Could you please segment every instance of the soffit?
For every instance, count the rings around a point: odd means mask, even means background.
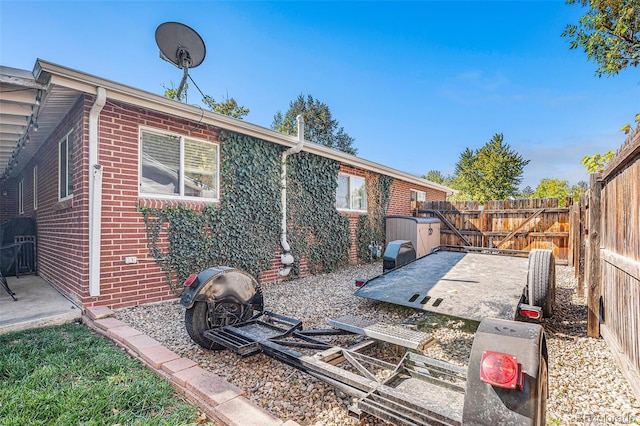
[[[49,84],[49,81],[40,82],[36,80],[32,72],[8,67],[0,67],[0,178],[16,177],[24,168],[47,139],[77,100],[81,93],[77,90]]]

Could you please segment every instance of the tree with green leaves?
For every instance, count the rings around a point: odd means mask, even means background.
[[[522,198],[533,198],[532,195],[534,194],[534,190],[528,185],[520,192],[519,197]]]
[[[563,180],[547,178],[542,178],[536,189],[533,193],[531,197],[534,198],[561,198],[569,196],[571,192],[568,181],[567,180]]]
[[[603,154],[597,153],[591,156],[584,156],[581,161],[581,164],[585,166],[589,173],[602,172],[615,153],[616,152],[612,150],[610,150]]]
[[[238,104],[236,100],[227,96],[223,101],[219,102],[212,97],[208,95],[204,95],[202,100],[204,104],[208,106],[212,111],[235,118],[241,119],[251,111],[249,109],[243,106]]]
[[[227,96],[223,101],[219,102],[215,100],[212,96],[203,94],[202,101],[211,111],[238,119],[242,119],[251,111],[247,108],[238,104],[236,100]],[[186,98],[186,90],[188,86],[187,84],[180,95],[180,99],[178,99],[178,90],[173,87],[169,88],[165,87],[164,96],[170,99],[184,101]]]
[[[531,196],[531,198],[559,198],[561,207],[564,207],[565,199],[573,196],[572,189],[571,189],[567,180],[552,179],[548,178],[542,178],[536,189]]]
[[[572,191],[572,197],[574,201],[578,201],[582,193],[586,192],[589,187],[588,183],[585,181],[580,181],[575,185],[573,185],[571,189]]]
[[[543,178],[538,185],[535,191],[534,191],[528,186],[520,192],[520,197],[525,198],[559,198],[559,207],[566,207],[565,200],[570,197],[573,201],[578,201],[581,193],[583,193],[588,188],[588,184],[584,181],[580,181],[577,185],[569,186],[568,180],[562,180],[550,178]]]
[[[640,62],[640,0],[567,0],[567,4],[577,4],[589,9],[579,20],[578,25],[568,24],[561,35],[570,39],[570,49],[582,48],[587,55],[588,59],[598,64],[596,75],[615,75],[623,69],[630,67],[636,67]]]
[[[297,135],[297,126],[296,117],[301,114],[303,116],[305,125],[305,139],[309,141],[330,147],[345,152],[349,154],[356,155],[357,151],[353,146],[354,139],[345,132],[343,127],[339,127],[339,122],[333,118],[328,106],[309,95],[305,96],[301,93],[295,101],[290,102],[289,110],[283,115],[279,110],[274,116],[271,128],[284,134],[293,135]]]
[[[444,176],[441,171],[435,170],[430,170],[427,174],[422,176],[422,178],[441,185],[450,186],[452,182],[452,176]]]
[[[479,149],[475,150],[467,148],[462,153],[458,162],[455,167],[452,183],[452,187],[460,191],[451,199],[464,200],[474,200],[482,202],[489,200],[500,200],[518,196],[518,185],[522,182],[523,169],[531,160],[526,160],[508,145],[504,143],[502,134],[495,134],[492,139]]]

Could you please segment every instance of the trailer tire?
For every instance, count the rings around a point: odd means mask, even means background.
[[[552,251],[535,249],[530,252],[529,257],[527,283],[527,298],[530,305],[541,307],[545,318],[552,317],[555,300],[555,260]]]
[[[232,300],[228,299],[214,302],[196,301],[191,308],[188,308],[185,313],[185,326],[188,333],[192,340],[205,349],[220,350],[225,348],[223,346],[211,340],[204,335],[205,331],[212,329],[234,324],[246,320],[250,318],[253,312],[252,305],[244,305]]]

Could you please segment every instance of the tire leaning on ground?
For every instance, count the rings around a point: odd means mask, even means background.
[[[191,339],[203,348],[217,350],[224,349],[223,346],[211,340],[204,335],[204,332],[208,330],[234,324],[249,319],[253,312],[252,305],[244,305],[232,300],[227,299],[210,303],[203,301],[198,301],[194,303],[192,307],[187,309],[185,313],[185,327]]]
[[[555,261],[552,250],[545,250],[535,249],[530,251],[529,256],[527,283],[527,298],[530,305],[538,306],[542,308],[544,317],[548,318],[553,316],[553,308],[555,301]]]

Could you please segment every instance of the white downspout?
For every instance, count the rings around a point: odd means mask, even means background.
[[[106,102],[106,90],[98,86],[96,99],[90,111],[89,118],[89,232],[89,296],[94,297],[100,295],[101,222],[102,178],[102,166],[98,164],[99,136],[98,122],[100,113]]]
[[[302,149],[304,142],[304,120],[301,114],[296,117],[297,123],[297,129],[298,143],[294,147],[290,148],[282,153],[281,162],[281,205],[282,211],[281,234],[281,245],[282,247],[281,262],[284,266],[279,271],[279,275],[283,277],[287,276],[290,272],[294,259],[290,252],[290,247],[287,241],[287,213],[286,190],[287,185],[286,178],[287,172],[286,161],[289,154],[296,154]]]

